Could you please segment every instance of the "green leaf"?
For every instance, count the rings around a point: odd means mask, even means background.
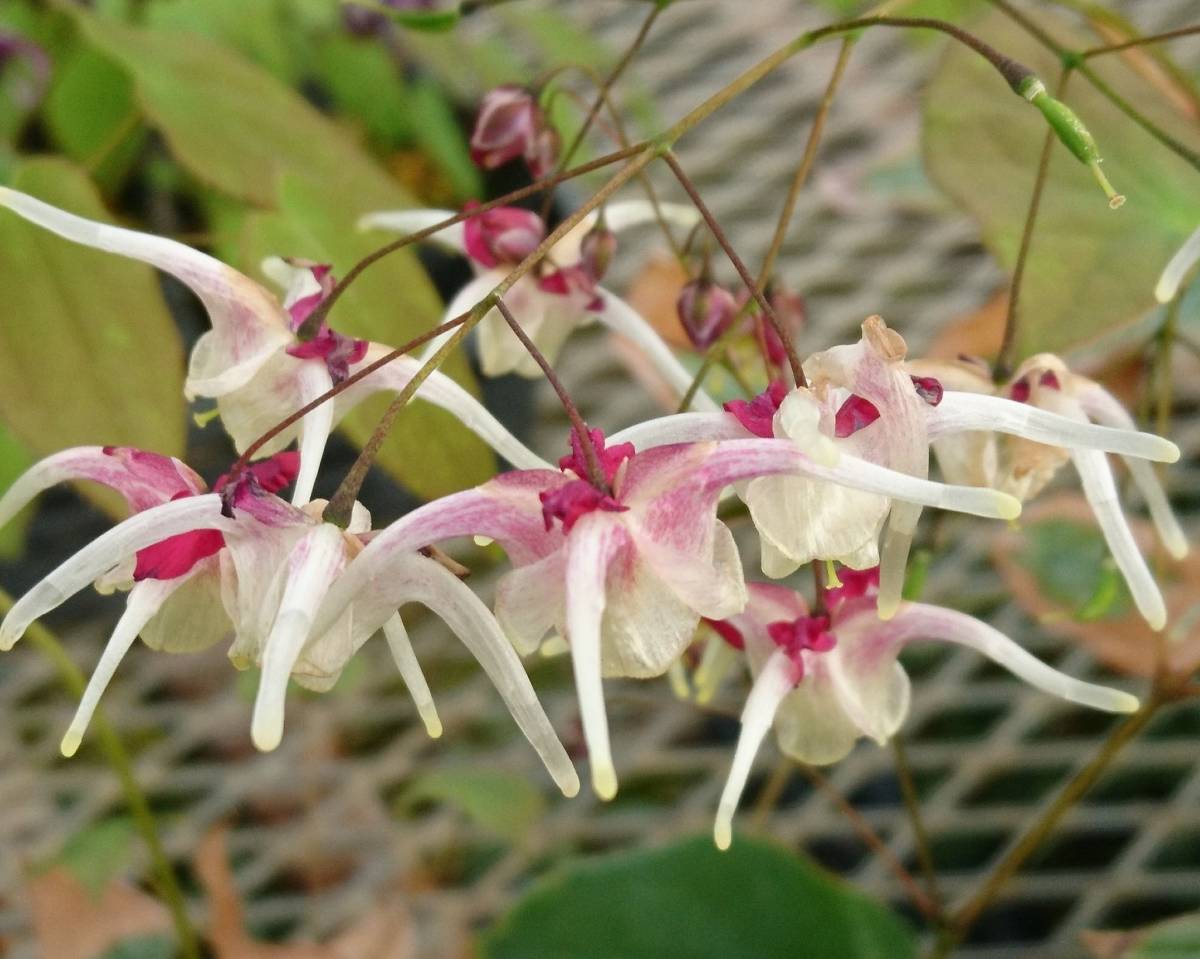
[[[403,793],[396,804],[403,814],[422,802],[442,802],[456,807],[481,826],[510,841],[518,841],[543,817],[546,804],[542,792],[525,777],[506,771],[463,767],[436,770],[419,776]]]
[[[107,885],[127,868],[132,858],[137,832],[135,824],[129,817],[114,817],[88,827],[70,838],[58,855],[49,865],[62,865],[69,869],[80,883],[95,897],[99,897]]]
[[[373,142],[388,148],[393,148],[405,142],[410,142],[413,135],[413,121],[404,80],[384,46],[373,39],[356,39],[344,33],[330,33],[316,51],[314,62],[323,84],[341,114],[361,120]]]
[[[1200,913],[1194,913],[1189,915],[1177,917],[1151,927],[1147,936],[1123,959],[1193,959],[1200,954]]]
[[[1128,590],[1112,559],[1102,534],[1096,527],[1068,520],[1046,520],[1027,526],[1018,562],[1033,574],[1040,590],[1046,598],[1068,609],[1073,617],[1081,622],[1123,617],[1132,607]]]
[[[0,209],[0,287],[6,291],[0,328],[0,418],[27,450],[38,458],[69,446],[103,444],[135,446],[168,455],[184,455],[186,412],[182,393],[183,353],[178,331],[167,310],[154,269],[114,255],[73,244]],[[110,222],[94,186],[78,168],[62,159],[27,160],[19,165],[11,185],[81,216]],[[113,499],[100,501],[119,515],[125,515]]]
[[[178,954],[175,942],[170,937],[154,935],[133,937],[123,940],[105,952],[99,959],[172,959]]]
[[[33,458],[22,444],[0,423],[0,490],[5,490],[33,463]],[[23,549],[27,530],[33,516],[33,508],[27,508],[0,529],[0,560],[12,559],[20,555]]]
[[[1153,289],[1159,273],[1175,250],[1200,221],[1200,191],[1195,190],[1195,170],[1158,143],[1098,93],[1083,76],[1074,76],[1062,98],[1081,118],[1097,141],[1107,176],[1128,201],[1121,210],[1111,211],[1088,169],[1057,142],[1053,144],[1049,173],[1024,280],[1018,346],[1021,357],[1042,350],[1061,351],[1132,323],[1153,306]],[[932,178],[979,222],[986,244],[1008,270],[1014,265],[1047,122],[1038,111],[1010,92],[994,69],[973,52],[953,44],[927,93],[924,111],[925,156]],[[1200,146],[1200,133],[1173,113],[1159,93],[1115,56],[1090,62],[1102,78],[1152,120],[1193,146]],[[978,24],[977,31],[999,49],[1037,70],[1053,93],[1058,61],[999,13]],[[1077,48],[1089,45],[1045,10],[1040,21],[1051,33]]]
[[[354,4],[387,16],[394,22],[408,29],[430,33],[442,33],[452,30],[461,18],[461,13],[457,8],[451,9],[424,11],[399,9],[370,0],[351,0]]]
[[[134,80],[135,94],[150,122],[161,131],[177,161],[202,182],[261,207],[273,207],[279,177],[286,172],[353,200],[349,213],[412,203],[409,197],[347,133],[262,68],[198,34],[183,30],[170,32],[138,29],[92,17],[73,5],[72,10],[88,40],[127,69]]]
[[[293,32],[280,14],[280,0],[254,0],[248,3],[243,0],[172,0],[168,3],[148,3],[145,7],[145,25],[161,31],[200,34],[217,43],[237,51],[285,82],[293,83],[301,79],[302,69],[287,41]]]
[[[146,139],[146,130],[140,126],[140,109],[133,100],[133,85],[125,71],[110,59],[88,48],[77,48],[67,59],[57,65],[43,114],[49,134],[67,155],[92,170],[95,180],[108,192],[114,191],[129,171]]]
[[[355,230],[352,198],[334,189],[320,189],[300,179],[286,178],[282,186],[277,214],[252,214],[246,219],[240,265],[253,275],[264,257],[271,255],[297,256],[333,264],[338,276],[375,248],[378,240]],[[377,460],[393,477],[423,498],[431,498],[483,482],[495,472],[495,460],[486,446],[449,414],[418,400],[403,412]],[[414,259],[394,255],[377,263],[349,288],[331,315],[332,324],[342,332],[397,346],[436,324],[441,311]],[[391,397],[383,394],[357,408],[343,423],[343,429],[355,443],[365,443]],[[442,369],[469,389],[475,389],[465,358],[460,351]]]
[[[410,88],[408,101],[416,141],[446,175],[459,196],[478,197],[483,192],[480,172],[470,158],[468,143],[463,133],[453,108],[439,85],[428,80],[419,80]]]
[[[811,959],[901,959],[916,956],[916,942],[910,929],[896,915],[805,860],[775,845],[738,837],[729,852],[718,852],[708,837],[699,837],[656,851],[625,853],[568,868],[560,876],[537,885],[500,924],[484,937],[481,952],[484,959],[613,959],[761,959],[786,955]]]

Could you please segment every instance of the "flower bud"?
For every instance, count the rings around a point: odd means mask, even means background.
[[[615,255],[617,242],[614,232],[607,228],[602,219],[583,238],[580,245],[581,265],[595,283],[605,276]]]
[[[737,314],[737,304],[735,298],[728,290],[707,279],[696,279],[684,285],[676,304],[677,313],[686,334],[697,349],[704,350],[710,346],[727,330]]]
[[[539,109],[538,117],[541,125],[525,152],[525,160],[531,175],[536,180],[553,173],[557,167],[558,160],[561,150],[561,138],[556,129],[546,124]]]
[[[545,226],[538,214],[516,207],[498,207],[478,214],[467,219],[464,224],[464,242],[468,255],[485,268],[491,268],[501,264],[517,264],[533,252],[545,237]]]
[[[800,294],[780,286],[776,286],[767,291],[767,299],[781,324],[794,342],[804,326],[807,315],[806,302]],[[764,342],[768,361],[779,368],[787,362],[787,353],[782,342],[772,323],[764,322],[763,327]]]
[[[518,157],[529,157],[545,124],[541,109],[530,91],[517,85],[504,85],[491,90],[484,96],[470,140],[470,153],[473,162],[482,169],[492,170]]]

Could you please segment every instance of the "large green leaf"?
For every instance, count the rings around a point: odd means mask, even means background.
[[[197,33],[184,30],[161,31],[135,28],[91,16],[72,6],[87,39],[128,70],[134,81],[135,95],[150,122],[162,132],[177,160],[198,179],[224,192],[263,207],[273,206],[279,177],[286,171],[351,200],[350,213],[411,202],[402,187],[388,176],[344,129],[323,115],[263,69]]]
[[[818,959],[902,959],[916,955],[914,934],[893,913],[812,864],[776,846],[739,837],[728,852],[718,852],[706,836],[654,851],[623,854],[573,867],[557,878],[537,886],[482,942],[483,959],[759,959],[788,956]]]
[[[406,812],[419,803],[431,801],[444,802],[457,807],[473,820],[502,837],[514,841],[519,840],[542,818],[546,803],[542,792],[526,777],[507,771],[474,767],[436,769],[421,775],[407,787],[398,801],[400,812]]]
[[[1132,322],[1153,306],[1153,286],[1169,257],[1200,220],[1200,180],[1195,170],[1154,140],[1101,95],[1082,76],[1073,76],[1064,98],[1093,133],[1105,158],[1104,171],[1128,200],[1121,210],[1111,211],[1087,169],[1056,142],[1022,291],[1019,352],[1022,356],[1041,350],[1060,351]],[[924,114],[925,155],[933,179],[980,222],[985,242],[1008,270],[1014,264],[1046,126],[1040,113],[1011,93],[991,65],[957,44],[949,50],[927,93]],[[1115,55],[1090,61],[1100,75],[1147,116],[1193,146],[1200,146],[1200,131],[1177,116],[1154,89]],[[1033,67],[1052,88],[1058,69],[1056,59],[998,13],[974,28],[997,48]],[[1048,11],[1040,11],[1040,22],[1066,43],[1089,46],[1087,37],[1075,37]]]
[[[256,213],[246,218],[240,267],[254,275],[263,258],[270,255],[298,256],[332,264],[340,276],[375,247],[377,241],[355,230],[348,198],[336,190],[319,188],[290,176],[283,181],[277,213]],[[404,412],[380,454],[379,462],[398,480],[425,499],[483,482],[495,471],[495,461],[487,447],[446,412],[422,402],[415,402]],[[425,283],[413,283],[416,267],[403,257],[393,256],[378,262],[349,288],[332,313],[332,324],[341,331],[397,346],[436,324],[438,308]],[[361,445],[368,438],[390,397],[380,396],[349,415],[343,425],[350,438]],[[471,388],[472,380],[464,357],[459,353],[444,365],[444,371]]]
[[[87,444],[131,445],[182,457],[185,443],[185,408],[182,394],[183,358],[179,334],[165,306],[155,272],[150,268],[110,254],[73,245],[0,209],[0,287],[6,291],[0,314],[0,418],[28,451],[40,457],[66,447]],[[11,185],[55,205],[92,219],[111,220],[91,183],[79,169],[65,160],[41,159],[20,163]]]

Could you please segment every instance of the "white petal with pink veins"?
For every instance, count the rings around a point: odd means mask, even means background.
[[[409,209],[405,210],[378,211],[366,214],[357,221],[358,230],[384,230],[405,235],[428,229],[455,216],[456,211],[437,209]],[[429,241],[443,245],[456,252],[466,254],[463,223],[459,222],[441,229],[429,236]]]
[[[394,661],[430,737],[437,738],[442,735],[443,729],[430,689],[417,659],[403,621],[398,614],[393,614],[385,623],[383,628],[388,646]]]

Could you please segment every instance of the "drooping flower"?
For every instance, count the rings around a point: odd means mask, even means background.
[[[611,237],[627,227],[652,220],[655,212],[648,202],[629,201],[607,204],[601,221],[598,213],[587,216],[551,249],[538,274],[522,277],[505,295],[506,304],[538,349],[553,363],[571,333],[594,320],[638,344],[682,397],[694,378],[652,328],[630,305],[599,284],[599,270],[612,256],[611,248],[601,256],[584,245],[600,228],[607,232],[591,241],[594,245],[611,246]],[[460,290],[447,306],[446,319],[461,315],[485,298],[522,258],[515,254],[528,249],[527,241],[503,260],[497,236],[519,229],[522,237],[529,237],[534,215],[524,210],[504,208],[477,215],[465,223],[439,230],[434,240],[470,258],[477,276]],[[491,310],[479,323],[477,336],[482,371],[490,377],[512,372],[529,377],[541,377],[541,370],[496,310]],[[360,219],[360,228],[379,228],[405,234],[425,229],[455,215],[446,210],[402,210],[371,213]],[[678,204],[660,204],[660,209],[666,220],[691,228],[699,217],[691,207]],[[697,407],[712,410],[718,408],[703,392],[697,396]],[[427,349],[435,350],[442,340],[434,340]]]
[[[484,96],[470,137],[470,151],[473,162],[482,169],[491,170],[518,158],[523,158],[533,178],[538,179],[552,172],[558,159],[560,143],[557,132],[549,123],[534,94],[526,88],[515,85],[502,85],[491,90]]]
[[[944,474],[955,481],[999,488],[1027,502],[1038,494],[1069,459],[1074,465],[1084,492],[1139,611],[1154,630],[1165,627],[1166,610],[1163,598],[1122,514],[1118,492],[1105,452],[1120,454],[1148,508],[1157,533],[1170,555],[1179,560],[1188,554],[1188,544],[1155,471],[1146,460],[1173,462],[1179,455],[1175,445],[1160,439],[1158,448],[1141,443],[1136,447],[1066,443],[1027,431],[1008,430],[1003,420],[1031,422],[1039,414],[1052,413],[1073,424],[1075,430],[1096,430],[1096,423],[1132,438],[1148,436],[1136,432],[1134,420],[1115,397],[1099,383],[1074,372],[1057,356],[1039,353],[1023,362],[1006,384],[995,385],[985,373],[967,364],[919,363],[918,368],[954,377],[963,392],[955,392],[957,409],[936,425],[934,449]],[[971,414],[972,432],[963,432],[968,426],[955,414]],[[993,431],[1003,431],[1014,435],[1002,436]]]
[[[1030,685],[1065,700],[1107,712],[1128,713],[1137,710],[1138,700],[1127,693],[1074,679],[1042,663],[1008,637],[974,617],[935,605],[904,603],[890,620],[880,620],[876,610],[878,579],[876,570],[847,574],[841,590],[826,590],[827,614],[812,615],[800,594],[776,584],[750,584],[747,609],[724,622],[741,638],[754,681],[742,714],[742,728],[727,781],[720,800],[714,832],[717,847],[728,848],[732,838],[732,820],[759,746],[773,724],[781,750],[801,762],[822,766],[839,761],[864,735],[884,746],[901,726],[910,708],[910,681],[897,660],[901,650],[914,641],[931,640],[962,645],[982,653]]]
[[[0,526],[43,490],[61,481],[88,479],[121,492],[134,515],[74,555],[18,601],[0,626],[0,649],[10,649],[29,624],[93,581],[106,589],[129,588],[126,607],[92,675],[61,747],[66,756],[76,752],[99,698],[139,634],[152,648],[194,652],[232,635],[229,657],[237,668],[263,667],[252,727],[254,742],[262,749],[275,748],[282,733],[284,696],[289,677],[314,690],[329,689],[355,651],[380,627],[430,735],[440,735],[441,727],[428,686],[397,612],[363,632],[351,610],[316,636],[309,637],[312,615],[332,583],[370,535],[370,515],[357,503],[347,530],[322,521],[323,500],[297,509],[275,495],[298,475],[297,455],[288,451],[251,465],[240,475],[220,477],[210,494],[202,480],[181,461],[134,449],[88,447],[63,451],[36,464],[0,498]],[[565,793],[578,791],[578,778],[539,705],[518,658],[492,616],[464,584],[434,560],[416,553],[397,567],[397,586],[407,602],[420,602],[440,616],[471,650],[494,682],[525,733]]]
[[[1127,428],[1127,423],[1101,426],[1005,398],[947,389],[933,376],[916,376],[904,362],[905,342],[876,316],[864,322],[861,342],[816,353],[804,364],[810,388],[787,391],[776,383],[754,401],[729,403],[725,414],[690,413],[648,421],[614,435],[614,439],[633,442],[641,449],[658,444],[753,435],[787,438],[819,462],[869,463],[918,478],[927,477],[930,445],[948,437],[990,430],[1099,457],[1102,450],[1140,459],[1173,461],[1179,450],[1167,440]],[[868,491],[862,488],[833,486],[817,477],[763,476],[739,488],[762,539],[763,572],[776,579],[813,560],[834,560],[856,569],[881,566],[880,614],[886,617],[898,606],[908,552],[922,506],[905,500],[897,488]],[[1003,483],[973,479],[965,484],[999,489],[1014,518],[1019,510]],[[953,498],[938,505],[955,509]],[[961,476],[950,474],[951,482],[963,482]]]
[[[681,324],[690,341],[699,350],[706,350],[731,326],[738,312],[738,303],[728,290],[706,277],[689,281],[684,285],[677,300],[676,309]]]
[[[0,187],[0,205],[68,240],[145,262],[175,276],[199,297],[207,311],[213,328],[200,337],[191,355],[185,391],[189,398],[214,398],[224,424],[239,452],[271,428],[342,380],[391,352],[386,346],[344,336],[323,324],[312,339],[300,342],[295,333],[329,292],[333,281],[328,266],[305,261],[267,260],[263,271],[287,290],[282,303],[247,276],[211,257],[175,241],[80,218],[20,192]],[[420,367],[420,361],[403,355],[312,411],[262,448],[265,455],[280,450],[299,436],[302,471],[295,484],[293,501],[298,504],[309,501],[328,435],[343,415],[373,392],[401,390]],[[451,379],[435,371],[421,386],[416,397],[448,410],[510,462],[525,468],[544,464],[511,435],[477,400]]]
[[[601,676],[650,677],[663,674],[687,647],[700,618],[724,619],[745,602],[741,564],[729,530],[715,518],[721,489],[733,483],[775,473],[809,475],[866,489],[895,488],[922,503],[940,503],[945,495],[940,486],[846,458],[836,466],[820,466],[790,442],[757,439],[665,446],[635,454],[630,443],[606,444],[597,430],[592,435],[604,486],[592,486],[579,443],[557,471],[541,470],[506,473],[481,486],[428,503],[379,532],[331,590],[314,628],[320,632],[352,605],[364,629],[373,628],[394,612],[401,597],[394,584],[395,571],[415,549],[455,537],[482,536],[500,542],[514,567],[498,584],[495,609],[498,620],[519,651],[532,652],[552,628],[565,636],[570,647],[595,791],[609,799],[616,791],[602,692]],[[1002,495],[966,489],[963,507],[992,516]]]

